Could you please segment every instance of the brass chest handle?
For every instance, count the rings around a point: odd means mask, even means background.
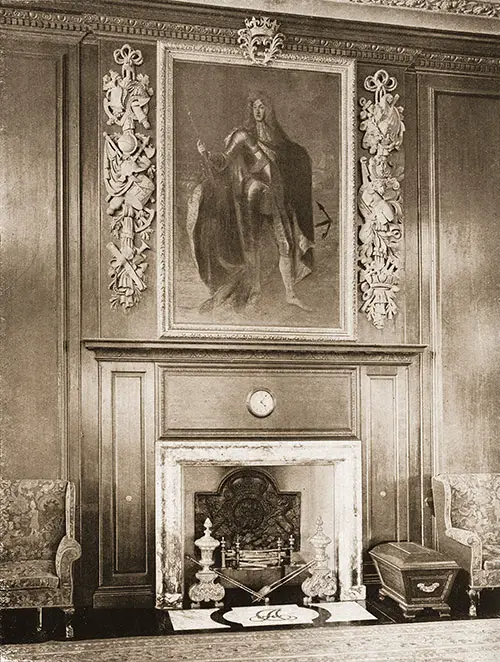
[[[417,588],[422,591],[426,593],[431,593],[435,591],[439,586],[439,582],[435,582],[431,584],[426,584],[422,582],[417,584]]]

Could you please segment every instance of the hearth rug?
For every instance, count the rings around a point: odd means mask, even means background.
[[[378,620],[357,602],[338,602],[334,603],[316,603],[307,608],[291,604],[280,605],[235,607],[224,613],[222,609],[201,609],[173,610],[168,612],[173,631],[208,630],[230,628],[229,624],[225,625],[221,621],[232,623],[246,627],[296,625],[300,625],[341,622],[353,622],[367,620]],[[326,614],[319,611],[325,610]]]
[[[301,607],[294,604],[281,605],[253,606],[234,607],[228,612],[223,614],[224,620],[239,624],[245,627],[267,626],[300,625],[309,624],[313,622],[319,615],[317,611],[313,609],[305,607]]]

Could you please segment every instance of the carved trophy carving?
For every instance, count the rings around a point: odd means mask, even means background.
[[[112,70],[103,77],[104,109],[108,118],[107,125],[120,127],[120,131],[112,134],[104,132],[104,179],[106,191],[107,213],[111,218],[111,234],[115,240],[108,243],[107,248],[111,255],[109,272],[111,296],[110,301],[113,308],[129,309],[139,302],[142,293],[147,287],[145,273],[148,266],[145,255],[152,232],[155,212],[151,205],[153,201],[155,169],[153,162],[155,151],[150,136],[135,131],[137,123],[149,130],[148,110],[153,91],[149,84],[149,78],[146,74],[136,73],[136,68],[143,63],[142,53],[126,44],[114,51],[114,61],[122,67],[120,74]]]
[[[395,167],[390,158],[391,152],[399,149],[402,143],[405,126],[403,120],[403,108],[398,105],[399,95],[391,93],[397,88],[397,81],[384,70],[378,70],[375,74],[366,78],[364,84],[365,89],[374,93],[374,101],[361,97],[360,128],[364,133],[362,146],[370,152],[370,157],[364,156],[360,158],[362,181],[358,194],[358,207],[363,219],[359,232],[360,287],[362,294],[361,310],[377,328],[382,329],[386,320],[394,317],[398,311],[396,296],[399,289],[401,263],[400,246],[403,229],[403,208],[401,194],[401,183],[404,171],[403,166]]]
[[[266,65],[280,52],[284,44],[284,35],[279,32],[279,26],[278,22],[267,17],[252,18],[250,19],[245,19],[245,28],[238,30],[238,43],[245,56],[257,65]]]

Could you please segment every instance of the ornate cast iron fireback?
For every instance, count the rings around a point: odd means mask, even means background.
[[[290,534],[295,537],[295,549],[300,549],[300,492],[281,492],[275,479],[264,470],[247,467],[231,471],[221,482],[216,492],[203,492],[195,493],[195,540],[203,534],[203,523],[207,517],[213,522],[212,535],[219,540],[224,536],[228,543],[233,543],[239,534],[241,548],[248,549],[263,549],[276,547],[276,542],[279,537],[287,544]]]

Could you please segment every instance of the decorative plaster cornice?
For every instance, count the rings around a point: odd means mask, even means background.
[[[24,8],[0,7],[0,26],[23,29],[55,31],[74,34],[90,34],[101,37],[110,36],[136,38],[153,41],[160,39],[182,39],[217,44],[238,44],[238,29],[222,27],[124,17],[93,13],[66,13],[59,11],[28,10]],[[298,52],[324,54],[356,58],[362,61],[393,63],[408,66],[415,65],[423,69],[500,74],[500,58],[459,55],[409,47],[354,40],[340,40],[287,34],[287,40],[284,52]],[[463,0],[447,0],[458,11],[460,6],[465,13],[467,6],[472,16],[477,14],[470,8],[476,4],[482,7],[487,5],[500,18],[500,3],[476,3]],[[397,6],[414,3],[417,9],[419,4],[429,4],[431,0],[347,0],[351,2]],[[438,0],[444,5],[446,0]]]
[[[34,11],[26,9],[6,8],[0,8],[0,25],[4,25],[21,28],[30,28],[64,30],[74,32],[89,32],[91,29],[88,23],[88,16],[84,15],[80,15]]]
[[[414,64],[416,68],[431,70],[458,72],[480,74],[500,74],[500,59],[491,57],[471,56],[449,53],[426,52],[422,51],[416,56]]]
[[[419,49],[406,47],[355,41],[338,40],[322,38],[291,36],[287,43],[287,49],[291,51],[308,52],[348,57],[354,57],[360,60],[381,60],[404,64],[411,64],[422,51]]]
[[[130,18],[100,14],[67,14],[60,12],[54,13],[46,11],[33,11],[26,9],[0,8],[0,23],[6,26],[72,31],[100,34],[133,35],[152,39],[161,38],[175,38],[186,39],[191,38],[207,41],[231,40],[231,44],[237,42],[237,30],[230,30],[209,26]]]
[[[475,16],[500,18],[500,4],[496,2],[486,2],[475,0],[347,0],[351,3],[356,4],[372,5],[402,9],[422,10],[434,12],[456,14],[471,16]]]
[[[500,2],[496,0],[317,0],[309,1],[305,7],[303,0],[280,0],[279,6],[273,10],[280,13],[303,14],[308,9],[308,14],[325,16],[333,12],[335,7],[348,4],[363,5],[367,7],[417,11],[424,14],[441,15],[459,15],[467,17],[500,18]],[[172,5],[180,7],[196,5],[209,8],[213,6],[221,8],[228,7],[240,8],[244,7],[249,11],[269,11],[269,3],[257,0],[242,2],[235,0],[173,0],[173,3],[168,0],[154,0],[144,3],[140,0],[129,0],[125,3],[121,0],[113,0],[103,3],[98,0],[90,0],[84,3],[77,0],[58,0],[50,2],[46,0],[40,0],[36,3],[31,0],[11,0],[9,4],[13,6],[29,8],[34,5],[40,8],[46,7],[48,11],[71,11],[78,10],[83,5],[87,5],[87,11],[99,11],[101,4],[106,4],[109,11],[113,11],[113,5],[118,6],[122,4],[131,9],[137,11],[145,6],[160,9],[172,9]]]

